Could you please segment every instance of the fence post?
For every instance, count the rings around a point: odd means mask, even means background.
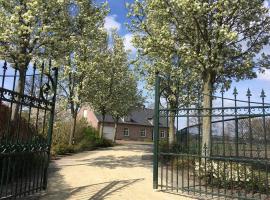
[[[154,143],[153,162],[153,189],[158,189],[158,154],[159,136],[159,112],[160,94],[160,79],[158,71],[156,74],[155,87],[155,100],[154,119]]]
[[[44,190],[47,189],[48,170],[50,159],[50,155],[52,139],[53,128],[55,113],[55,105],[57,92],[58,78],[58,68],[53,68],[54,73],[54,77],[52,85],[53,88],[52,89],[54,93],[53,94],[53,103],[50,114],[49,122],[48,137],[48,142],[47,140],[48,146],[48,159],[46,165],[45,172],[44,170],[43,188]],[[51,60],[50,62],[50,68],[51,66]]]

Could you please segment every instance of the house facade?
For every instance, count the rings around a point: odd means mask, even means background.
[[[146,141],[153,141],[153,137],[154,123],[153,125],[154,110],[142,107],[137,109],[133,111],[127,116],[120,119],[117,126],[116,131],[115,130],[115,123],[111,115],[107,115],[105,116],[103,132],[103,136],[109,140],[113,140],[114,136],[114,131],[116,134],[116,140],[123,140]],[[92,110],[88,107],[83,107],[79,113],[79,118],[85,118],[90,125],[99,130],[102,122],[102,116]],[[160,121],[159,135],[160,139],[166,139],[168,132],[168,126],[166,120],[161,118]]]

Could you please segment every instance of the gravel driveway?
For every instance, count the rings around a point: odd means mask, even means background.
[[[188,199],[187,197],[182,197],[178,195],[159,192],[154,192],[152,188],[152,178],[151,145],[147,144],[125,144],[120,146],[81,153],[70,156],[64,157],[51,163],[50,168],[50,173],[48,190],[41,198],[41,200],[101,200],[105,199],[114,200],[165,200]]]

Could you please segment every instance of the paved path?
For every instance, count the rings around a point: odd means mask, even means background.
[[[160,192],[154,192],[152,188],[152,173],[151,152],[151,145],[131,144],[123,144],[125,145],[99,150],[86,152],[62,158],[51,163],[50,168],[50,173],[48,190],[41,200],[101,200],[105,199],[112,200],[171,200],[190,199],[188,198],[177,195]]]

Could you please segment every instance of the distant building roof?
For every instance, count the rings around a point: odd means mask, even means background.
[[[119,123],[123,123],[130,124],[138,125],[153,126],[154,111],[153,109],[145,108],[138,108],[133,111],[127,116],[124,117],[119,120]],[[160,127],[168,127],[167,121],[166,118],[162,117],[164,118],[160,118]],[[114,121],[111,115],[106,115],[104,121],[113,123]],[[102,121],[102,115],[97,113],[95,113],[96,117],[97,117],[98,121]]]

